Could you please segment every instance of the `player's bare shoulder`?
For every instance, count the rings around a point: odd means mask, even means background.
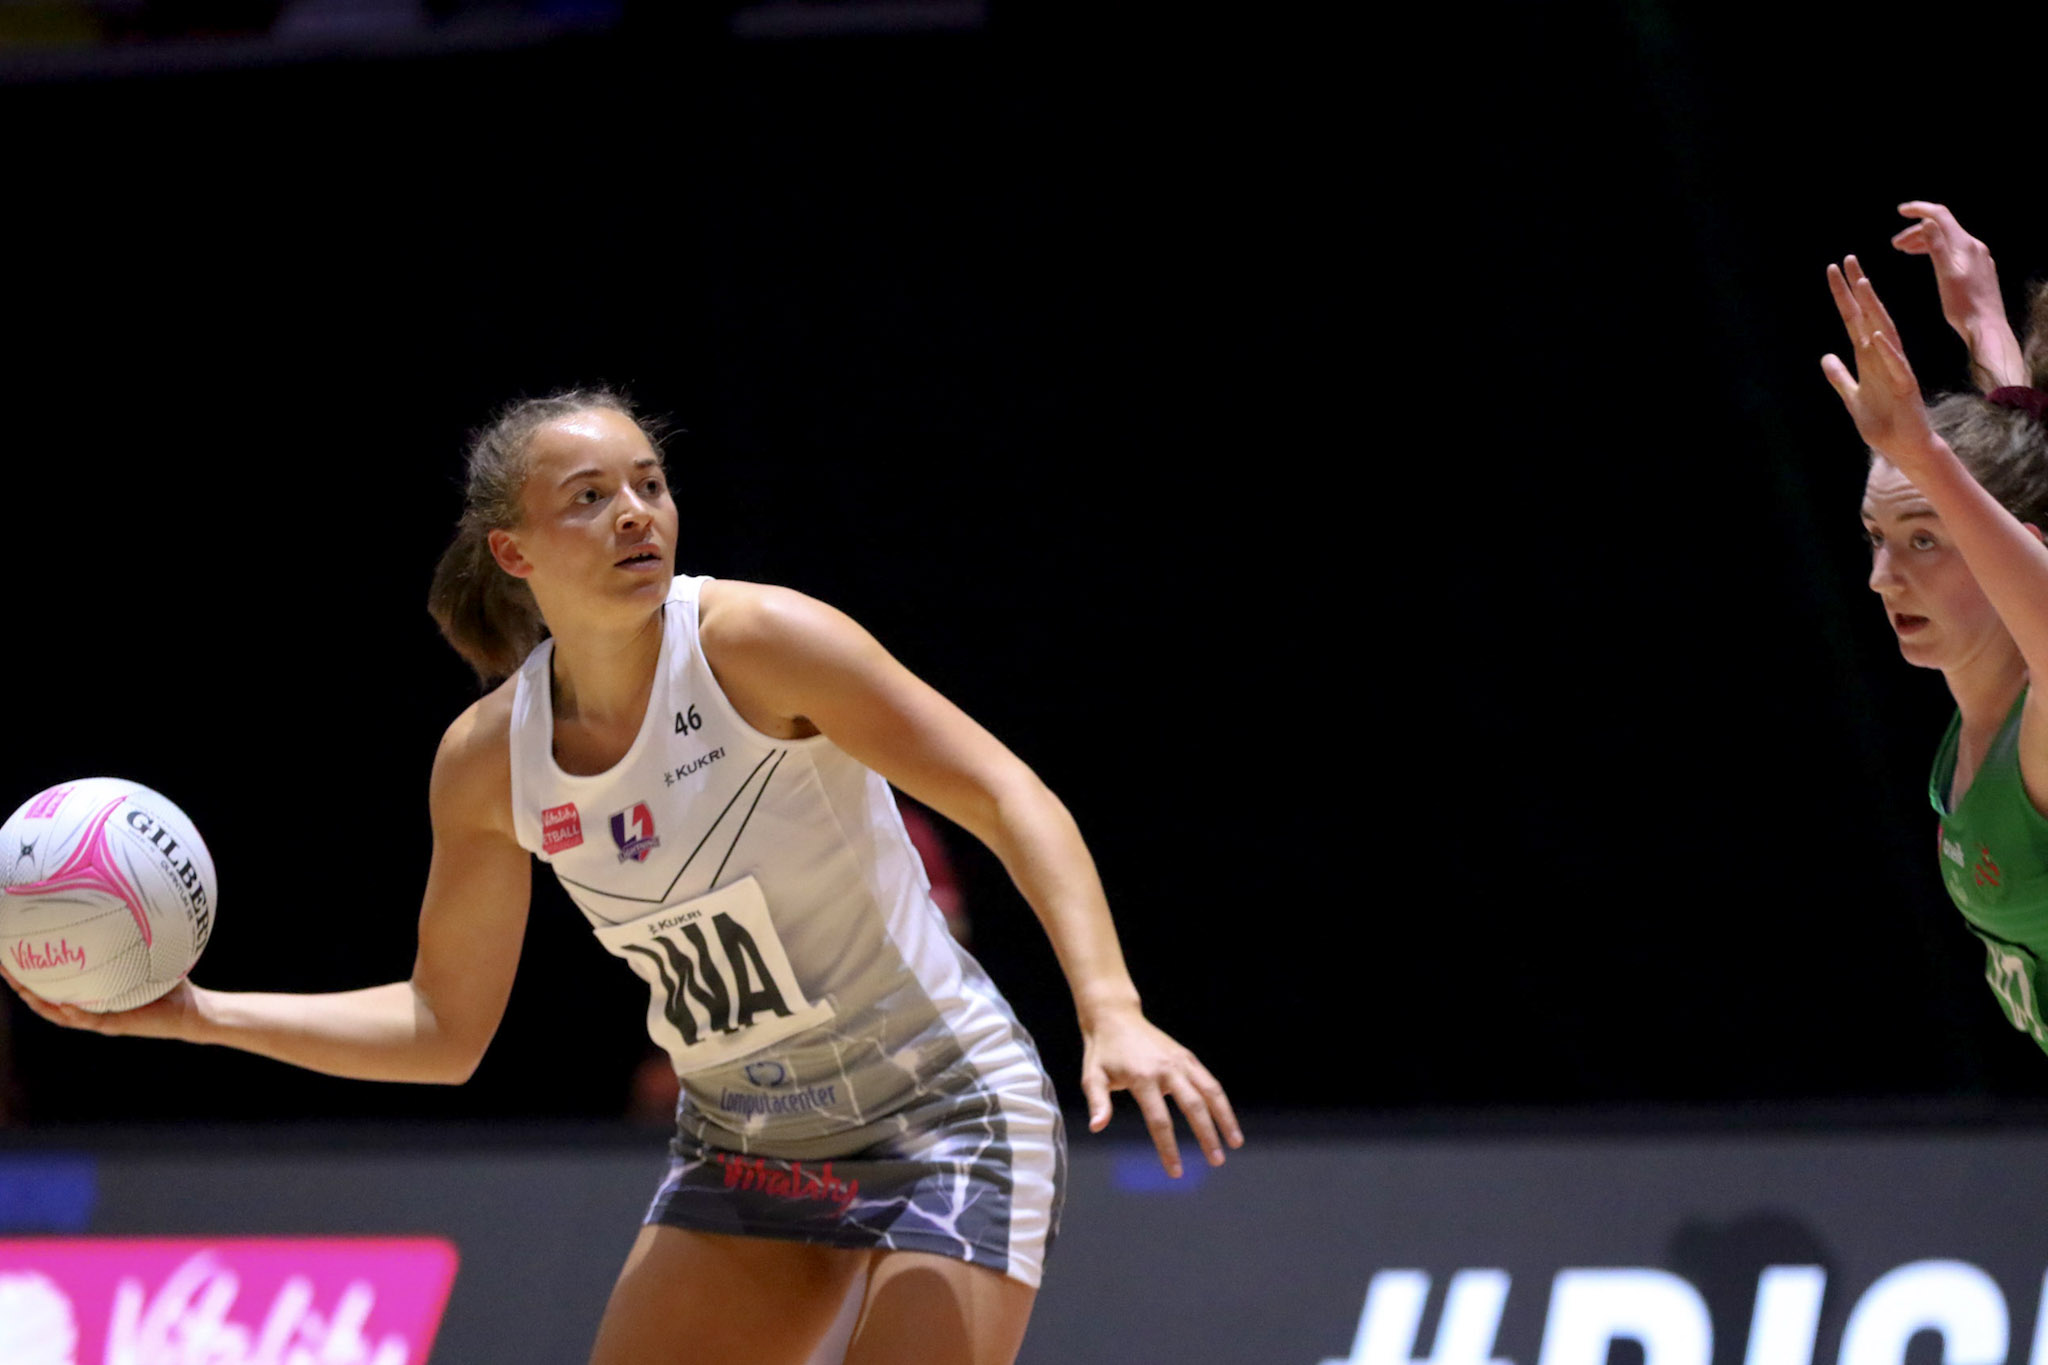
[[[700,598],[699,631],[708,658],[716,668],[721,659],[746,665],[799,666],[815,658],[861,650],[875,643],[866,631],[840,609],[790,588],[731,580],[714,580],[706,584]]]
[[[858,630],[841,612],[805,594],[783,587],[732,580],[714,580],[705,585],[699,600],[699,634],[707,664],[737,711],[754,728],[777,738],[798,739],[818,734],[818,728],[805,714],[798,685],[813,671],[810,666],[819,649],[845,630]]]
[[[436,832],[489,829],[513,838],[511,810],[511,780],[510,735],[516,679],[508,679],[458,715],[444,733],[435,758],[430,793]]]
[[[699,631],[707,651],[742,651],[763,646],[825,615],[839,615],[835,609],[794,589],[738,580],[713,579],[705,584],[699,597]]]

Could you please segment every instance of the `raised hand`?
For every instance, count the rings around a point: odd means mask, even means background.
[[[1112,1090],[1128,1089],[1137,1102],[1167,1174],[1177,1179],[1184,1173],[1166,1096],[1173,1097],[1211,1166],[1223,1165],[1225,1140],[1232,1147],[1242,1147],[1244,1138],[1222,1087],[1193,1054],[1132,1009],[1109,1014],[1086,1031],[1082,1083],[1089,1108],[1089,1130],[1100,1132],[1110,1120]]]
[[[1830,290],[1849,335],[1855,366],[1854,373],[1833,353],[1822,358],[1823,372],[1844,403],[1864,441],[1910,477],[1940,441],[1930,428],[1917,380],[1897,339],[1896,326],[1852,255],[1840,267],[1830,264],[1827,273]]]
[[[1900,214],[1918,220],[1892,237],[1892,244],[1905,253],[1928,256],[1933,265],[1945,319],[1970,349],[1974,379],[1984,391],[2003,385],[2025,386],[2029,381],[2021,347],[2007,317],[1993,259],[1986,245],[1963,229],[1946,206],[1926,201],[1911,201],[1899,206]]]

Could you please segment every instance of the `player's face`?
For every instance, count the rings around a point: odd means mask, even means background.
[[[2010,646],[2010,636],[1929,502],[1890,463],[1880,460],[1872,462],[1861,515],[1873,549],[1869,586],[1881,596],[1904,657],[1915,665],[1951,670]]]
[[[528,472],[521,496],[525,514],[521,526],[495,535],[503,537],[538,595],[559,600],[566,596],[628,602],[644,598],[657,604],[666,597],[673,572],[678,517],[660,460],[638,427],[623,414],[607,409],[592,409],[545,424],[534,434],[528,449]]]

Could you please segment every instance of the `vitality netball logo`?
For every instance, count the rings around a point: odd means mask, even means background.
[[[551,856],[582,845],[583,839],[578,810],[573,802],[559,806],[546,808],[541,811],[543,852]]]
[[[458,1263],[454,1246],[437,1239],[233,1239],[216,1243],[184,1239],[54,1239],[0,1240],[0,1362],[13,1365],[417,1365],[428,1359]]]
[[[827,1160],[819,1170],[808,1169],[801,1163],[762,1158],[750,1158],[714,1151],[710,1157],[722,1168],[724,1188],[757,1191],[778,1199],[828,1202],[843,1214],[858,1197],[859,1183],[858,1179],[843,1179],[835,1175],[832,1163]]]
[[[615,844],[619,849],[619,861],[644,862],[649,853],[659,845],[649,807],[643,801],[610,816],[610,828]]]
[[[85,949],[68,944],[68,939],[60,938],[54,946],[46,938],[39,948],[28,940],[16,942],[11,954],[18,971],[41,971],[74,967],[82,969],[87,965]]]

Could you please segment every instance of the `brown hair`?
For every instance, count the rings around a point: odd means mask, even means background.
[[[612,409],[633,421],[659,453],[658,433],[635,413],[627,396],[606,388],[570,390],[511,403],[471,439],[466,462],[465,504],[454,538],[435,568],[427,608],[449,644],[473,667],[486,687],[512,673],[549,632],[529,587],[498,566],[487,542],[490,530],[517,528],[523,515],[520,497],[528,471],[528,452],[534,434],[546,423],[592,409]]]
[[[1929,423],[1987,492],[2019,520],[2048,529],[2048,425],[2023,408],[1997,405],[1972,392],[1946,395],[1929,408]],[[2028,317],[2023,353],[2028,369],[2028,382],[2035,388],[2048,389],[2048,284],[2035,284],[2030,291]]]

